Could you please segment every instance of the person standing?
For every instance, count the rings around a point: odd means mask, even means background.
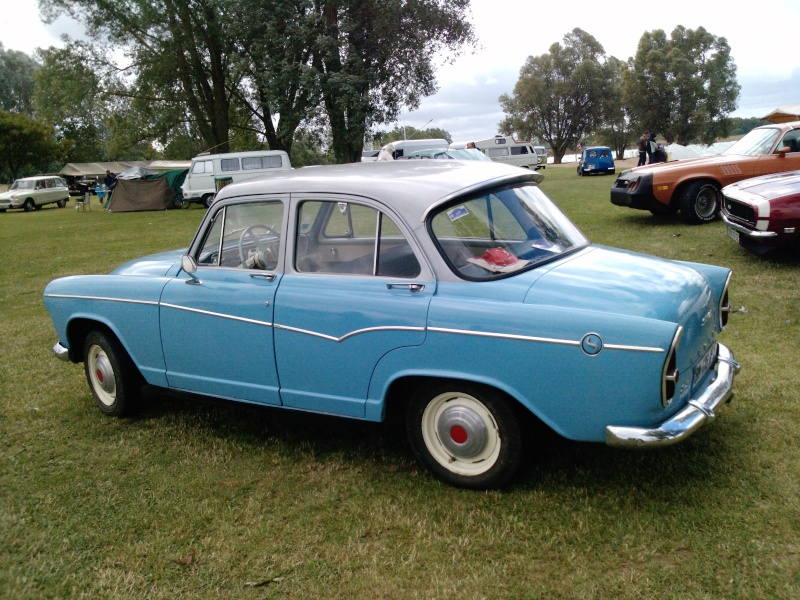
[[[112,195],[113,188],[116,183],[116,176],[107,169],[103,182],[106,188],[107,194],[107,199],[104,207],[108,208]]]
[[[649,133],[648,131],[644,131],[638,142],[639,159],[638,160],[637,166],[642,166],[647,164],[647,159],[648,151],[647,153]]]
[[[648,164],[652,164],[654,162],[653,158],[653,154],[656,150],[657,146],[656,137],[656,133],[651,131],[648,141],[647,146]]]

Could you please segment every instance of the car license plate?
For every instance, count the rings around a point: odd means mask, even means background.
[[[717,346],[715,343],[712,347],[694,367],[693,378],[694,384],[695,386],[698,382],[715,363],[717,358]]]
[[[739,237],[740,235],[738,231],[727,225],[726,229],[726,233],[728,237],[736,241],[737,242],[739,242]]]

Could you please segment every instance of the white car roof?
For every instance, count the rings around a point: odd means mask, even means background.
[[[217,202],[235,196],[277,193],[312,194],[328,193],[347,194],[378,200],[390,206],[410,222],[421,219],[430,208],[457,196],[482,188],[517,181],[539,181],[542,177],[529,170],[492,162],[451,160],[443,161],[397,161],[353,163],[340,165],[308,167],[263,175],[224,187],[217,196]]]

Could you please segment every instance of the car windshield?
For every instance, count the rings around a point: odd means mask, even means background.
[[[726,150],[723,154],[728,155],[760,156],[769,153],[780,134],[780,130],[776,128],[758,128],[752,130]]]
[[[16,180],[9,189],[12,190],[31,190],[35,189],[35,180]]]
[[[522,271],[551,260],[567,252],[588,244],[588,240],[536,185],[529,184],[501,188],[455,203],[450,203],[434,212],[429,220],[429,228],[440,250],[453,271],[465,279],[476,280],[492,279]]]

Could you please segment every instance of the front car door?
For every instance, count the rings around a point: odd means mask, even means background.
[[[363,417],[371,375],[380,358],[400,347],[421,345],[425,338],[427,313],[434,286],[433,274],[406,228],[383,207],[367,200],[334,195],[293,196],[291,221],[294,239],[276,298],[275,320],[275,345],[282,401],[285,406],[354,417]]]
[[[280,404],[273,343],[273,317],[275,294],[281,279],[280,267],[283,253],[287,197],[270,197],[219,206],[191,251],[198,265],[194,278],[183,272],[167,284],[162,294],[161,311],[162,342],[170,387],[214,396],[259,403]]]

